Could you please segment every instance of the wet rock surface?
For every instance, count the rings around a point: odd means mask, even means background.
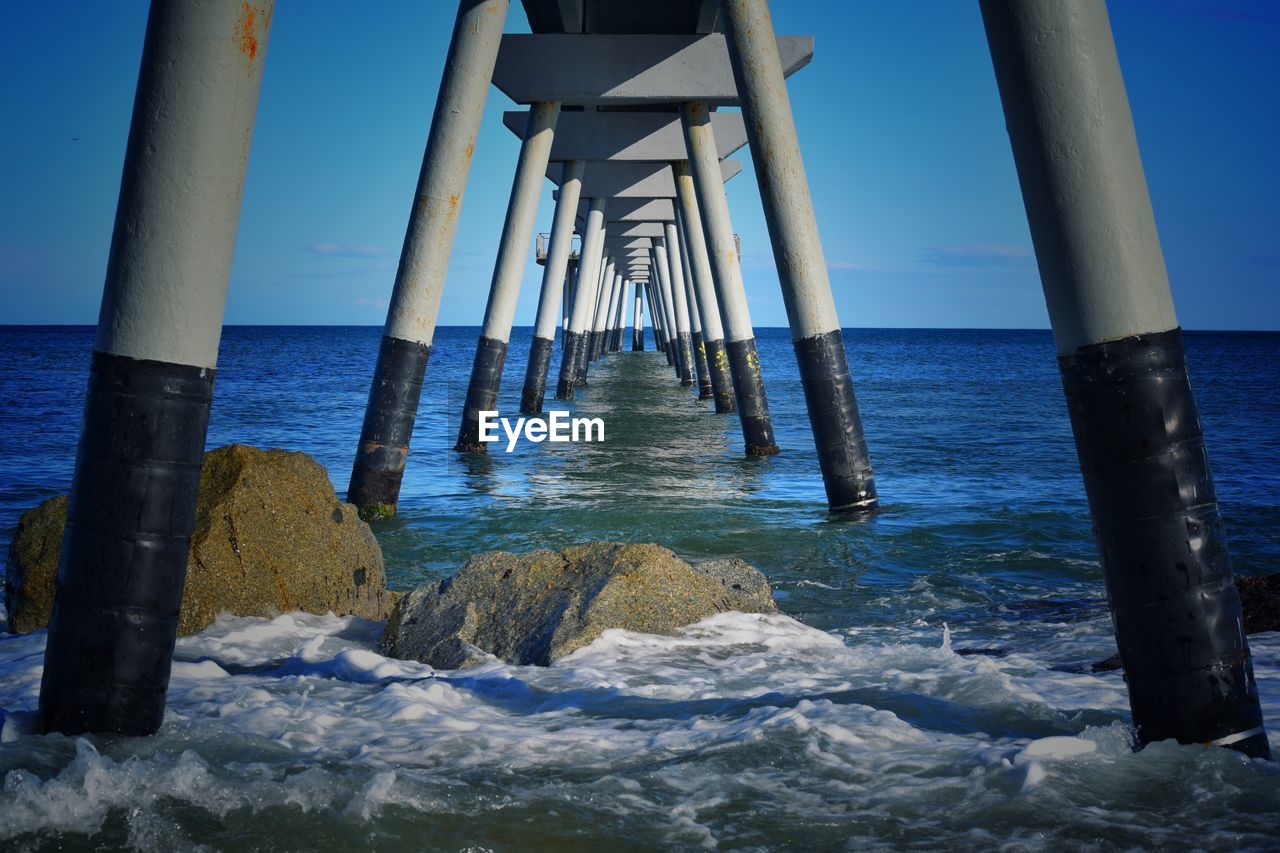
[[[677,629],[722,611],[772,612],[777,610],[765,575],[741,560],[722,560],[692,566],[661,545],[600,542],[557,551],[540,550],[525,554],[491,552],[474,556],[452,577],[407,593],[397,604],[381,640],[382,649],[391,656],[421,661],[443,670],[467,666],[491,654],[510,663],[546,665],[585,646],[611,627],[652,634],[673,635]]]
[[[324,467],[304,453],[229,445],[206,453],[202,465],[199,497],[179,624],[179,635],[193,634],[210,624],[222,611],[241,616],[269,616],[296,610],[314,613],[352,614],[374,620],[386,618],[393,602],[387,591],[382,555],[374,535],[353,506],[338,500]],[[61,540],[67,514],[67,498],[60,495],[23,514],[9,551],[4,592],[10,632],[27,632],[46,626],[51,611]]]

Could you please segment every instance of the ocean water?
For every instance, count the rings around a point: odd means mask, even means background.
[[[477,329],[445,327],[438,332],[397,518],[376,525],[393,588],[405,589],[449,575],[470,553],[497,548],[518,551],[602,539],[661,542],[686,558],[744,557],[768,573],[785,616],[722,614],[669,639],[616,631],[548,669],[492,663],[455,673],[377,655],[378,623],[295,612],[270,619],[225,618],[179,644],[164,728],[151,739],[31,735],[45,634],[0,637],[0,848],[325,849],[366,844],[385,849],[850,849],[951,847],[961,849],[1274,849],[1280,846],[1280,768],[1224,750],[1161,743],[1133,753],[1124,683],[1118,673],[1090,674],[1089,664],[1115,651],[1049,332],[1032,331],[847,330],[845,336],[883,505],[866,520],[828,517],[787,332],[760,330],[760,356],[782,454],[768,459],[744,459],[735,416],[718,416],[679,383],[654,351],[608,355],[571,409],[606,422],[603,444],[526,444],[479,459],[451,453]],[[324,463],[341,492],[348,476],[380,329],[229,327],[224,336],[208,444],[237,442],[307,451]],[[1280,334],[1187,333],[1187,349],[1237,573],[1280,572]],[[93,330],[75,328],[0,328],[0,543],[5,549],[21,511],[69,487]],[[1280,635],[1250,638],[1268,726],[1280,734]],[[513,338],[499,408],[515,415],[530,333]]]

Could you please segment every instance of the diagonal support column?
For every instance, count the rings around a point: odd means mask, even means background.
[[[479,419],[481,411],[495,411],[517,301],[535,221],[543,181],[548,162],[560,107],[557,102],[534,104],[529,113],[529,126],[522,144],[497,256],[487,305],[470,377],[455,449],[461,452],[487,452],[487,444],[479,441]]]
[[[614,287],[616,260],[612,257],[608,257],[605,262],[604,268],[600,279],[587,359],[588,364],[597,360],[600,356],[602,349],[602,342],[609,304]],[[584,365],[582,379],[585,380],[589,366]]]
[[[598,358],[612,350],[612,339],[618,306],[622,297],[623,284],[621,275],[615,271],[612,282],[610,283],[608,303],[599,350]]]
[[[680,381],[683,386],[690,387],[695,385],[693,361],[690,314],[684,279],[680,248],[675,222],[665,222],[664,226],[666,255],[670,271],[670,282],[676,321]]]
[[[671,343],[665,302],[663,298],[661,283],[661,275],[658,271],[655,249],[651,248],[650,253],[651,277],[649,289],[649,293],[653,307],[652,314],[656,321],[655,326],[655,335],[659,351],[663,354],[668,366],[674,366],[673,347]]]
[[[395,513],[444,283],[473,152],[502,35],[509,0],[461,0],[446,61],[373,378],[347,496],[366,519],[390,516]]]
[[[683,273],[686,300],[690,319],[692,353],[699,392],[699,399],[711,399],[713,394],[706,354],[700,308],[697,298],[681,214],[677,207],[676,214],[676,241],[679,246]]]
[[[628,282],[624,277],[620,282],[620,290],[613,320],[611,337],[609,343],[609,352],[618,352],[621,348],[621,341],[625,323],[625,306],[628,287]]]
[[[563,351],[566,344],[565,338],[568,332],[577,272],[578,260],[571,255],[567,262],[564,283],[562,290],[562,319],[560,320],[561,330],[560,346]],[[579,183],[579,191],[582,184]]]
[[[637,282],[634,286],[634,303],[632,343],[631,348],[633,352],[644,352],[643,321],[643,299],[642,286]]]
[[[780,452],[775,440],[750,317],[712,129],[706,104],[698,102],[686,102],[681,105],[681,117],[689,156],[689,167],[694,181],[725,337],[737,408],[744,435],[745,450],[748,455],[770,455]]]
[[[1139,743],[1173,738],[1182,743],[1222,745],[1256,758],[1270,753],[1221,518],[1126,93],[1103,0],[981,0],[981,8],[1058,353],[1061,373]]]
[[[655,347],[659,352],[665,354],[666,350],[666,340],[663,331],[663,312],[656,295],[657,274],[651,266],[650,279],[646,286],[645,290],[650,310]]]
[[[677,187],[681,227],[689,258],[688,268],[698,304],[706,363],[717,413],[732,413],[734,409],[734,388],[725,347],[723,328],[693,180],[687,161],[680,161],[673,164]]]
[[[874,479],[811,199],[768,6],[767,0],[720,0],[719,6],[731,63],[738,89],[790,327],[829,507],[833,511],[870,511],[878,505]]]
[[[655,239],[653,243],[653,258],[658,270],[659,294],[663,304],[665,327],[668,343],[667,348],[668,364],[673,367],[677,379],[681,377],[682,369],[681,357],[682,353],[679,337],[679,326],[676,319],[669,259],[664,239]]]
[[[585,161],[577,160],[564,163],[559,196],[557,200],[539,300],[522,394],[520,410],[522,414],[537,414],[542,412],[548,371],[554,345],[555,329],[558,319],[558,312],[566,301],[563,297],[572,243],[574,220],[580,197]]]
[[[151,735],[162,723],[193,529],[227,288],[239,219],[244,178],[259,96],[273,2],[153,2],[148,20],[84,410],[40,686],[38,728],[43,732]]]
[[[573,400],[581,358],[587,342],[586,337],[590,309],[594,304],[594,288],[592,284],[597,278],[601,252],[604,244],[604,216],[606,199],[597,197],[590,199],[581,245],[577,279],[575,285],[569,328],[562,357],[555,398],[564,401]]]

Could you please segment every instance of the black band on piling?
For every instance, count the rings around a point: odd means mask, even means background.
[[[706,355],[705,345],[702,333],[696,331],[691,334],[694,360],[699,388],[699,399],[712,399],[713,393]]]
[[[1194,396],[1187,374],[1180,328],[1082,347],[1058,358],[1138,737],[1143,744],[1173,737],[1183,743],[1216,743],[1255,757],[1270,755],[1238,599]]]
[[[678,339],[679,353],[678,376],[682,386],[690,387],[695,384],[693,361],[694,362],[691,336],[690,332],[678,332]]]
[[[479,412],[484,411],[495,411],[508,343],[481,335],[478,340],[465,402],[462,420],[454,450],[462,452],[487,452],[487,444],[479,441]]]
[[[754,338],[728,342],[726,346],[737,406],[744,436],[745,451],[748,455],[763,456],[776,454],[780,450],[775,441]]]
[[[380,347],[346,499],[355,505],[365,520],[393,515],[395,511],[430,352],[429,345],[383,335]]]
[[[569,332],[564,335],[564,342],[560,368],[555,395],[555,399],[562,401],[572,401],[574,397],[574,390],[576,383],[576,366],[581,348],[583,344],[581,333]]]
[[[534,336],[531,341],[528,364],[522,392],[520,410],[521,414],[538,414],[542,412],[548,371],[554,348],[554,343],[551,339]]]
[[[669,338],[664,338],[662,347],[668,366],[675,368],[677,363],[675,352],[675,347],[673,339]]]
[[[640,326],[633,328],[631,351],[636,352],[644,351],[644,341],[643,330]]]
[[[865,439],[853,385],[850,375],[841,330],[794,341],[794,347],[830,511],[868,511],[874,509],[878,502],[872,467]]]
[[[715,405],[715,411],[721,414],[735,412],[734,395],[735,394],[725,343],[721,338],[713,341],[705,341],[704,345]]]
[[[199,487],[201,467],[214,381],[215,370],[94,352],[92,359],[84,420],[57,579],[57,593],[50,622],[39,706],[41,731],[70,734],[93,732],[144,735],[156,732],[162,721]]]
[[[574,366],[573,379],[575,387],[585,387],[587,383],[587,375],[590,358],[593,332],[585,331],[581,343],[577,351]]]

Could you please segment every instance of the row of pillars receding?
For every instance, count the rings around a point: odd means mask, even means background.
[[[657,340],[681,380],[740,416],[747,453],[776,451],[724,190],[736,127],[750,144],[828,501],[832,510],[870,511],[878,500],[783,77],[808,61],[812,39],[774,36],[766,0],[687,0],[699,27],[675,36],[626,32],[502,34],[509,0],[461,0],[433,117],[356,455],[348,498],[374,517],[395,511],[471,158],[490,81],[531,109],[523,116],[522,145],[456,447],[476,448],[476,412],[494,407],[541,186],[549,166],[560,184],[521,407],[535,413],[543,403],[556,325],[563,328],[563,356],[555,395],[569,400],[602,350],[620,347],[625,282],[636,282],[633,348],[641,348],[641,293],[647,301]],[[1039,265],[1138,737],[1228,746],[1254,756],[1270,755],[1216,499],[1118,61],[1103,0],[979,0]],[[272,0],[153,0],[93,358],[40,694],[40,719],[44,731],[150,733],[162,720],[211,400],[226,289],[273,5]],[[523,0],[533,22],[565,4]],[[572,260],[573,232],[581,234],[581,252]]]

